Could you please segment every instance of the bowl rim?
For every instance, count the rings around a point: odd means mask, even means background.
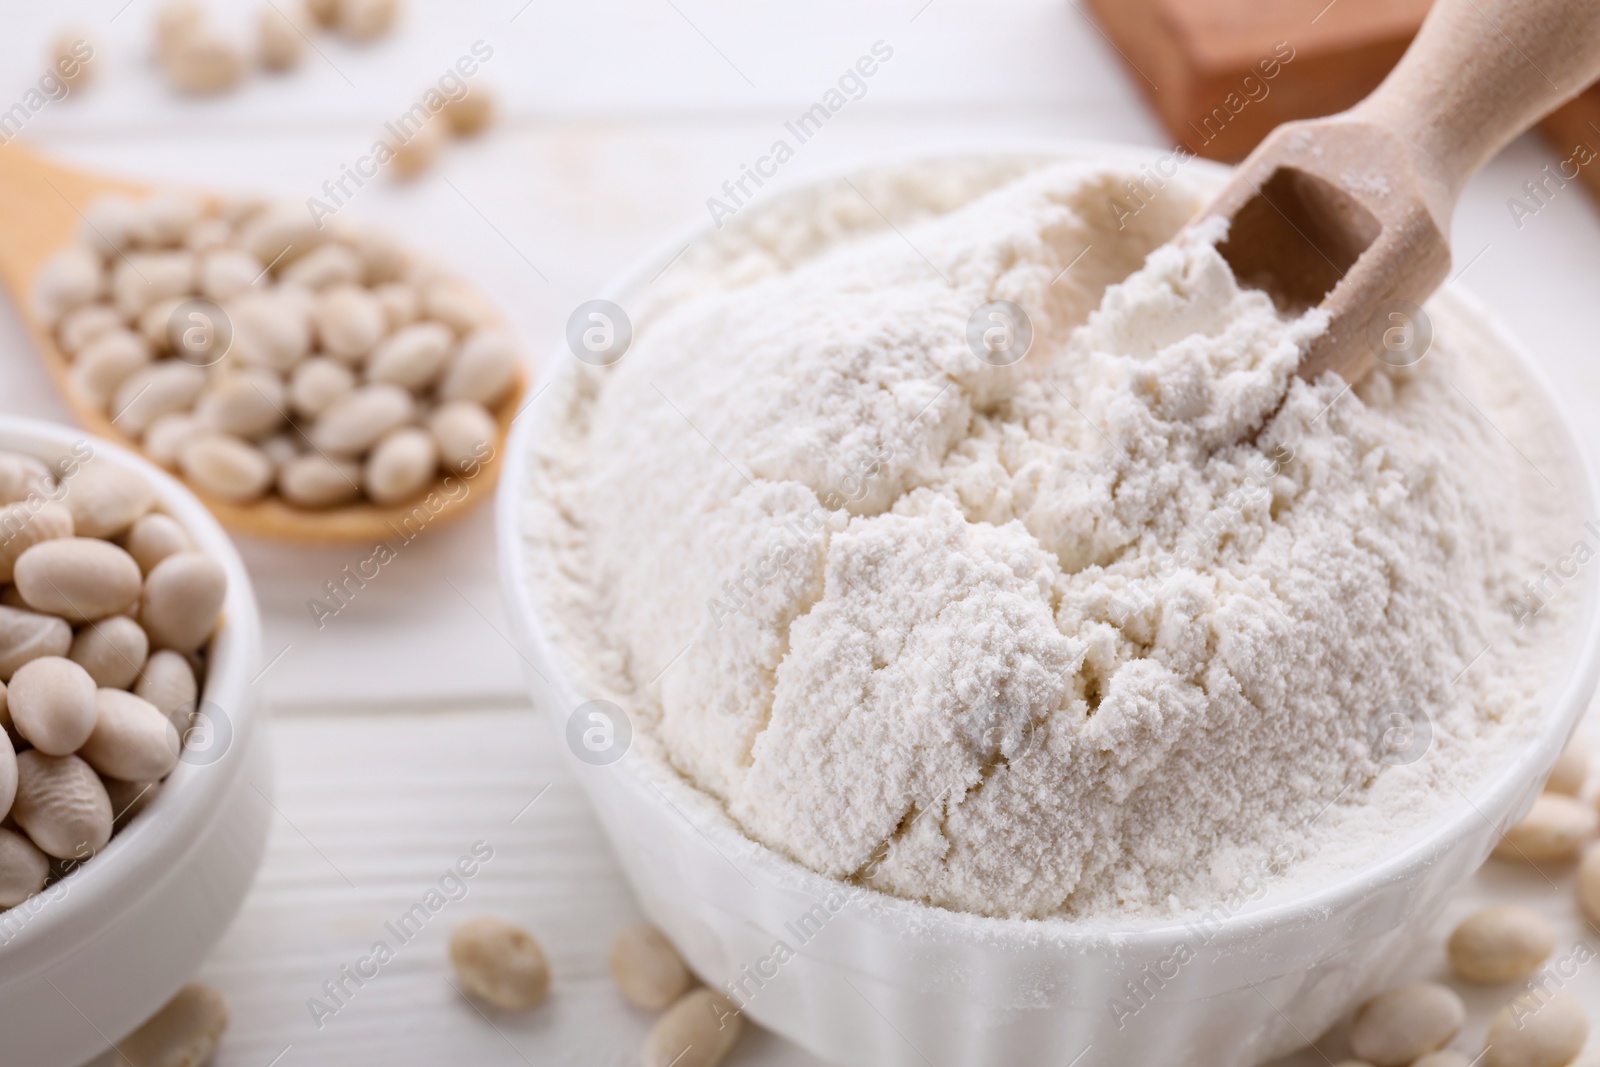
[[[1208,910],[1150,919],[1034,919],[985,916],[898,897],[824,876],[745,835],[716,799],[673,770],[665,760],[631,751],[615,764],[594,768],[569,755],[569,765],[580,775],[617,772],[628,789],[661,793],[703,839],[726,858],[739,858],[742,873],[767,879],[773,889],[820,899],[846,885],[856,907],[908,936],[927,936],[930,931],[1021,951],[1047,944],[1078,951],[1119,952],[1163,948],[1194,934],[1196,920],[1206,920],[1207,945],[1238,944],[1357,905],[1376,887],[1411,880],[1487,819],[1482,810],[1510,810],[1523,793],[1531,804],[1534,781],[1574,732],[1600,677],[1600,568],[1589,568],[1561,664],[1540,693],[1541,721],[1521,742],[1521,752],[1477,782],[1464,808],[1451,810],[1411,835],[1399,850],[1342,871],[1313,887],[1286,887],[1214,920]],[[495,511],[501,584],[516,636],[558,707],[572,709],[582,702],[569,664],[533,601],[523,543],[522,510],[532,442],[545,420],[530,408],[560,378],[576,373],[577,362],[562,342],[541,366],[540,381],[513,426]],[[863,153],[771,183],[751,206],[759,209],[782,197],[847,176],[941,160],[997,154],[1070,161],[1148,164],[1184,155],[1180,151],[1089,139],[996,137],[931,141],[893,150]],[[1576,430],[1577,423],[1541,367],[1481,301],[1452,283],[1429,298],[1453,302],[1484,325],[1497,345],[1512,356],[1540,397],[1553,411],[1576,477],[1574,488],[1582,514],[1594,514],[1600,497],[1600,480]],[[623,304],[664,272],[688,246],[717,231],[713,224],[699,222],[670,234],[600,288],[599,296]],[[1188,154],[1179,172],[1193,168],[1206,180],[1224,179],[1234,168]]]
[[[89,944],[111,927],[133,902],[158,889],[222,811],[225,796],[244,769],[257,729],[258,695],[251,690],[260,655],[260,617],[251,581],[231,539],[201,502],[175,478],[123,446],[66,425],[13,416],[0,416],[0,449],[21,452],[50,460],[86,441],[93,452],[85,462],[108,461],[143,475],[155,489],[159,506],[179,522],[201,551],[222,563],[227,579],[222,623],[213,636],[200,700],[218,710],[232,732],[226,749],[213,763],[179,761],[154,800],[100,851],[32,900],[44,899],[17,933],[0,943],[0,986],[24,981]],[[0,910],[0,925],[8,913]]]

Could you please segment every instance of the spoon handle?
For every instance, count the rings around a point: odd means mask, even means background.
[[[1461,186],[1501,147],[1600,76],[1600,0],[1435,0],[1413,44],[1377,90],[1350,111],[1349,116],[1387,128],[1414,148],[1414,159],[1447,218]]]

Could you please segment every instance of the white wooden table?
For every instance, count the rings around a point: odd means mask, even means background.
[[[170,94],[148,58],[153,0],[87,0],[28,6],[12,0],[0,40],[0,111],[38,80],[46,40],[66,22],[84,25],[100,49],[99,85],[32,117],[23,137],[68,161],[162,181],[309,197],[477,40],[494,49],[479,77],[499,90],[506,114],[487,139],[451,147],[435,172],[411,187],[369,184],[348,210],[396,226],[476,280],[504,307],[533,354],[551,348],[569,311],[637,256],[706,213],[704,201],[879,39],[895,56],[785,171],[791,180],[877,153],[980,137],[1069,137],[1165,144],[1106,42],[1069,0],[820,0],[779,6],[718,0],[414,0],[398,34],[368,49],[352,49],[324,34],[298,74],[252,78],[238,94],[200,103]],[[254,894],[201,975],[226,992],[234,1015],[218,1066],[632,1064],[650,1019],[620,1004],[602,964],[610,932],[634,914],[630,894],[558,753],[556,733],[528,707],[497,586],[488,508],[416,541],[320,630],[305,603],[365,548],[298,550],[243,542],[263,607],[278,777],[274,836]],[[1505,203],[1558,156],[1533,137],[1513,144],[1466,191],[1454,234],[1464,278],[1528,345],[1591,427],[1599,423],[1600,217],[1576,184],[1518,227]],[[478,910],[499,913],[534,928],[552,955],[557,991],[548,1005],[521,1019],[485,1019],[449,986],[442,948],[451,924]],[[496,850],[464,900],[454,903],[319,1029],[307,1004],[478,840]],[[0,410],[67,419],[8,307],[0,314]],[[1505,886],[1568,915],[1567,893],[1530,872],[1488,870],[1464,890],[1452,913]],[[815,1062],[779,1039],[756,1033],[742,1043],[733,1063],[785,1065]],[[1600,968],[1589,967],[1573,985],[1600,1004]],[[256,5],[228,3],[218,18],[242,27]],[[1440,952],[1418,958],[1417,973],[1439,972]],[[1564,948],[1584,933],[1574,917],[1562,930]],[[1289,1063],[1325,1063],[1310,1050]],[[1486,1007],[1504,993],[1474,995]]]

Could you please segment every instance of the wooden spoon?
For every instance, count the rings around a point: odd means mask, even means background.
[[[1506,143],[1600,76],[1600,3],[1595,0],[1436,0],[1412,45],[1382,84],[1361,103],[1341,114],[1279,126],[1239,167],[1225,189],[1195,221],[1219,215],[1233,220],[1220,250],[1241,283],[1268,291],[1286,309],[1320,306],[1330,314],[1329,329],[1303,353],[1298,373],[1312,379],[1328,368],[1355,383],[1380,359],[1408,363],[1424,354],[1407,348],[1417,306],[1444,281],[1450,268],[1449,227],[1458,194],[1471,175]]]
[[[138,199],[151,193],[149,186],[86,173],[42,159],[13,140],[0,147],[0,274],[45,364],[79,423],[92,432],[137,450],[140,444],[113,424],[108,414],[78,393],[69,379],[69,361],[47,326],[34,314],[34,282],[42,265],[52,255],[75,241],[84,207],[104,194],[119,193]],[[432,526],[458,517],[493,495],[505,439],[526,388],[526,375],[519,369],[517,380],[494,412],[499,432],[493,455],[473,477],[451,476],[448,488],[442,476],[425,495],[400,505],[380,506],[366,501],[325,509],[301,509],[273,494],[245,505],[223,500],[190,486],[224,525],[236,532],[273,539],[307,543],[378,541],[398,536],[407,541],[423,526]]]

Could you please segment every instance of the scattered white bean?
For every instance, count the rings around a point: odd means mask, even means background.
[[[271,485],[274,474],[272,464],[261,450],[248,442],[234,436],[213,431],[200,430],[188,438],[179,450],[178,465],[185,477],[201,491],[231,502],[244,503],[259,498]]]
[[[1428,982],[1414,982],[1389,989],[1366,1002],[1357,1012],[1351,1024],[1350,1043],[1356,1055],[1377,1067],[1404,1067],[1422,1055],[1442,1047],[1458,1033],[1465,1020],[1465,1007],[1460,997],[1447,987]]]
[[[1522,907],[1503,905],[1489,907],[1474,913],[1457,926],[1448,940],[1447,949],[1451,963],[1458,975],[1470,982],[1483,983],[1511,982],[1526,978],[1535,972],[1555,947],[1555,932],[1547,921],[1537,913]]]
[[[399,11],[399,0],[339,0],[336,6],[337,16],[337,27],[340,33],[352,41],[363,42],[370,41],[388,32],[396,21]]]
[[[165,1006],[136,1030],[118,1042],[118,1067],[201,1067],[211,1061],[229,1022],[229,1013],[225,1000],[219,992],[205,985],[191,983],[183,987]]]
[[[81,748],[94,728],[96,683],[83,667],[69,659],[57,656],[46,656],[31,661],[17,670],[8,686],[8,701],[14,727],[21,736],[46,755],[65,756]]]
[[[139,620],[148,634],[153,647],[192,653],[203,644],[217,624],[226,594],[226,573],[221,564],[202,552],[185,551],[168,556],[154,567],[145,581],[139,607]]]
[[[141,577],[137,563],[125,550],[109,542],[93,538],[77,536],[44,541],[30,547],[18,558],[14,570],[14,584],[27,606],[77,624],[125,612],[135,603],[140,591]]]
[[[390,153],[388,165],[396,178],[403,181],[412,180],[424,172],[434,163],[443,147],[444,139],[439,120],[428,119],[414,130],[408,130],[405,135],[391,135],[387,142]]]
[[[276,72],[288,71],[299,65],[305,50],[305,39],[303,32],[287,14],[274,4],[269,4],[260,10],[258,17],[259,58],[264,69]]]
[[[514,924],[489,916],[474,916],[460,923],[452,933],[449,944],[450,957],[458,978],[469,993],[502,1010],[511,1011],[528,1010],[545,999],[550,988],[550,971],[545,955],[534,937]]]
[[[734,1005],[721,995],[709,989],[698,988],[683,996],[659,1019],[646,1038],[643,1050],[644,1067],[714,1067],[723,1061],[736,1043],[742,1030],[742,1017]]]
[[[300,507],[313,508],[331,507],[354,499],[361,494],[362,469],[360,464],[352,460],[337,460],[316,452],[309,452],[301,455],[283,466],[278,475],[278,487],[288,501]]]
[[[0,606],[0,681],[9,683],[14,677],[14,672],[27,663],[42,656],[65,656],[70,649],[72,630],[64,620],[49,615],[9,606]]]
[[[69,29],[56,36],[51,49],[51,66],[64,83],[73,91],[78,91],[88,86],[93,79],[95,48],[85,32],[80,29]]]
[[[1586,1043],[1589,1027],[1585,1011],[1580,1002],[1564,991],[1535,990],[1517,997],[1496,1016],[1488,1032],[1483,1060],[1484,1067],[1566,1067],[1577,1058]]]
[[[191,715],[197,707],[198,685],[193,669],[182,654],[168,650],[158,650],[150,655],[133,690],[134,694],[149,702],[164,714],[181,735],[189,728]]]
[[[97,715],[93,731],[77,753],[101,775],[125,781],[157,780],[169,773],[176,764],[180,748],[179,734],[169,719],[154,706],[136,695],[120,689],[102,688],[95,696]]]
[[[1557,862],[1573,858],[1582,845],[1596,832],[1597,813],[1585,803],[1559,794],[1544,793],[1539,796],[1524,819],[1505,833],[1493,853],[1496,858],[1536,863]]]
[[[175,88],[187,93],[201,95],[217,94],[234,88],[243,77],[246,67],[243,51],[234,41],[209,26],[203,25],[182,36],[165,56],[164,70],[169,81]]]
[[[206,21],[205,9],[199,0],[167,0],[155,13],[155,32],[158,55],[164,59],[169,54],[186,38],[201,27]]]
[[[50,858],[27,837],[8,829],[0,828],[0,908],[14,907],[42,890],[50,872]],[[11,756],[13,790],[15,782],[15,757]],[[9,809],[9,800],[4,807]]]
[[[366,451],[386,433],[408,422],[414,414],[414,402],[410,392],[397,386],[380,383],[361,387],[335,401],[316,418],[309,433],[309,439],[314,447],[337,456],[356,455]]]
[[[90,624],[80,629],[74,637],[68,658],[82,667],[99,687],[126,689],[133,685],[148,655],[150,642],[144,628],[128,615],[116,615]]]
[[[461,137],[475,136],[488,126],[494,117],[495,109],[494,96],[485,86],[470,87],[464,96],[447,101],[441,113],[454,135]]]
[[[674,1003],[689,987],[692,977],[676,950],[661,932],[652,924],[641,922],[625,927],[614,937],[609,954],[609,967],[614,980],[623,997],[633,1005],[648,1010],[662,1010]]]
[[[17,823],[43,852],[60,859],[83,859],[104,847],[111,834],[113,814],[105,788],[91,767],[77,755],[52,756],[31,748],[17,756],[18,782],[16,797],[11,812]]]
[[[307,10],[316,23],[326,28],[332,28],[337,24],[340,0],[307,0]]]
[[[74,534],[71,513],[62,505],[47,502],[36,506],[24,501],[0,507],[0,583],[11,582],[16,559],[31,546],[46,540],[70,537]]]

